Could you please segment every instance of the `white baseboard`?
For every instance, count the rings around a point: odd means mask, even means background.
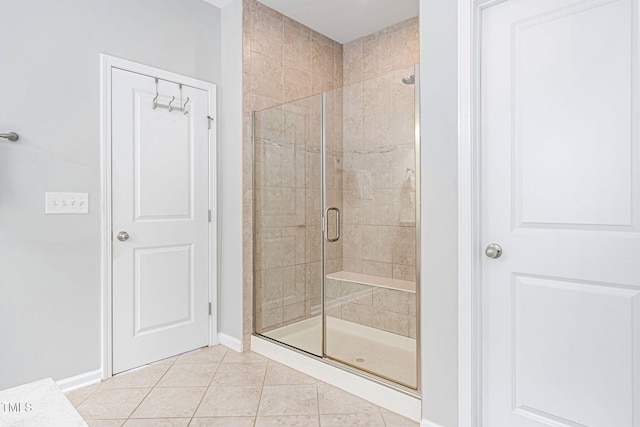
[[[299,353],[255,336],[251,336],[251,351],[255,352],[329,384],[342,389],[361,398],[418,422],[421,420],[421,400],[416,396],[412,396],[338,368],[316,359]]]
[[[242,341],[236,338],[229,335],[223,333],[219,333],[218,336],[219,343],[237,352],[242,352],[243,348]]]
[[[441,425],[434,422],[430,421],[426,419],[422,419],[420,425],[420,427],[445,427]]]
[[[102,370],[95,370],[68,378],[57,381],[56,380],[56,384],[62,392],[68,392],[76,389],[94,384],[100,382],[102,379]]]

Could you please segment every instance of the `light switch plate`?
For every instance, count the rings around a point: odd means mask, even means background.
[[[89,193],[50,192],[45,192],[45,214],[89,214]]]

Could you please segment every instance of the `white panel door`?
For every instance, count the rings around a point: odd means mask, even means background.
[[[207,345],[208,341],[208,193],[208,95],[206,91],[186,86],[182,89],[182,102],[189,98],[186,108],[188,113],[153,107],[157,89],[154,78],[114,68],[112,76],[112,185],[113,227],[113,372],[116,373]],[[157,102],[166,105],[175,95],[174,108],[180,104],[180,90],[177,84],[159,80]],[[123,231],[129,235],[128,240],[120,241],[117,234]]]
[[[640,427],[640,207],[639,86],[638,0],[508,0],[485,8],[481,15],[480,142],[481,147],[482,251],[493,242],[504,249],[500,258],[482,257],[483,326],[483,425],[489,427],[579,426],[602,427]]]

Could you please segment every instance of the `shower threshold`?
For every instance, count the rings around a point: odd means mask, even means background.
[[[410,388],[415,388],[417,377],[416,371],[417,367],[415,350],[416,346],[415,339],[410,338],[336,318],[327,316],[326,345],[326,356],[332,359],[403,385]],[[322,355],[322,316],[317,316],[261,334],[267,337],[313,354]]]

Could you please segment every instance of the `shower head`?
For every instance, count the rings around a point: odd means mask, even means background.
[[[412,75],[402,78],[402,82],[406,85],[413,85],[415,82],[415,75]]]

